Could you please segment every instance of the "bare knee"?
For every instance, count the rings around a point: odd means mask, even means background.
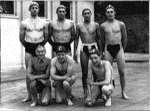
[[[70,88],[70,85],[68,81],[63,81],[63,87],[66,88]]]
[[[112,86],[103,86],[102,89],[102,93],[106,95],[111,95],[112,94],[112,90],[113,90]]]
[[[30,84],[30,88],[35,88],[36,86],[36,81],[32,81]]]

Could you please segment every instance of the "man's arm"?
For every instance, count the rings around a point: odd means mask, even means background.
[[[98,23],[96,23],[96,37],[97,41],[96,39],[98,47],[101,54],[102,54],[102,42],[100,32],[100,27]]]
[[[53,30],[52,23],[49,23],[48,26],[48,39],[49,45],[50,43],[53,47],[53,43],[52,36]]]
[[[19,37],[20,35],[20,40],[21,44],[25,47],[25,33],[26,29],[23,23],[21,23],[20,28],[20,32]]]
[[[100,29],[100,36],[101,34],[100,38],[101,36],[101,41],[102,45],[100,46],[102,46],[101,50],[102,48],[102,52],[104,52],[105,44],[105,32],[103,26],[101,24]]]
[[[77,25],[76,28],[76,34],[74,42],[74,59],[77,63],[77,51],[79,39],[80,31],[79,25]]]
[[[67,70],[67,72],[66,76],[69,78],[75,79],[76,78],[76,74],[74,68],[75,63],[73,59],[69,56],[68,55],[69,59],[69,62]]]
[[[43,31],[44,35],[44,39],[43,44],[44,46],[48,40],[49,35],[48,32],[49,34],[48,30],[49,32],[48,28],[48,24],[46,22],[46,26],[45,24]]]
[[[74,23],[72,23],[71,32],[71,36],[70,43],[72,43],[75,39],[75,28]]]
[[[51,67],[50,71],[51,77],[53,80],[64,80],[68,77],[66,76],[60,76],[56,75],[56,73],[55,60],[53,58],[51,62]]]
[[[104,63],[105,69],[105,80],[100,82],[93,82],[92,85],[106,85],[110,84],[112,71],[111,68],[111,64],[107,61],[108,62]]]
[[[127,43],[127,36],[126,27],[124,23],[122,21],[121,24],[121,32],[122,36],[121,40],[124,51],[125,50]]]

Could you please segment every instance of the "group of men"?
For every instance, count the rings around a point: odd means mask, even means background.
[[[86,8],[82,11],[82,15],[84,19],[83,23],[75,25],[72,21],[65,18],[66,12],[66,7],[62,5],[59,6],[56,11],[58,18],[55,20],[48,23],[42,19],[38,16],[39,10],[39,4],[36,2],[32,2],[29,7],[29,9],[31,16],[22,22],[20,28],[20,40],[22,44],[25,48],[25,61],[27,72],[26,81],[28,96],[22,102],[32,101],[31,106],[35,106],[38,104],[48,105],[51,100],[51,87],[55,87],[55,92],[56,102],[59,103],[63,102],[65,100],[67,103],[67,105],[73,105],[72,99],[72,92],[71,87],[75,82],[77,75],[73,69],[75,64],[74,59],[78,64],[77,57],[77,52],[79,37],[81,38],[82,44],[80,51],[80,60],[82,72],[82,85],[83,87],[85,104],[89,106],[93,105],[99,97],[103,98],[105,101],[105,106],[111,106],[111,95],[113,91],[113,69],[112,67],[114,59],[116,59],[120,76],[121,90],[123,99],[129,99],[125,92],[125,65],[124,50],[126,46],[127,42],[127,35],[125,25],[124,23],[120,21],[115,19],[115,8],[111,5],[106,6],[106,14],[107,20],[100,25],[92,20],[91,22],[91,17],[92,13],[90,9]],[[53,56],[51,60],[45,56],[46,50],[44,46],[48,42],[52,46]],[[71,55],[71,43],[74,42],[74,54],[72,59]],[[104,60],[100,60],[102,56]]]

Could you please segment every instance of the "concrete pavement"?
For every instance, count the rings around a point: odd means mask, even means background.
[[[19,102],[26,96],[25,80],[21,80],[10,82],[5,82],[1,84],[1,100],[2,104],[0,106],[1,111],[8,111],[5,109],[10,109],[10,111],[91,111],[95,110],[97,111],[112,110],[116,111],[117,110],[128,110],[126,111],[133,110],[150,110],[150,97],[149,90],[150,86],[149,81],[150,76],[149,75],[149,63],[147,62],[141,62],[139,63],[127,63],[126,66],[126,78],[127,88],[126,88],[128,96],[130,96],[130,100],[125,100],[121,99],[119,77],[118,72],[116,66],[116,64],[114,64],[114,75],[116,86],[116,87],[112,96],[112,107],[108,108],[104,107],[102,103],[97,103],[97,105],[91,108],[85,108],[82,101],[83,93],[81,83],[81,72],[79,71],[78,75],[78,79],[73,87],[73,93],[76,97],[75,101],[74,99],[75,105],[71,107],[67,107],[66,105],[60,105],[52,104],[48,106],[39,106],[34,108],[30,108],[30,103],[23,103]],[[81,70],[79,65],[75,68]]]

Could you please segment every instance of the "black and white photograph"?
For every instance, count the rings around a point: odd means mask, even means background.
[[[149,0],[65,0],[0,0],[0,66],[1,71],[0,76],[0,111],[104,111],[108,111],[112,110],[117,111],[124,110],[128,111],[135,110],[150,110],[150,79],[149,70],[150,66],[149,45],[149,10]]]

